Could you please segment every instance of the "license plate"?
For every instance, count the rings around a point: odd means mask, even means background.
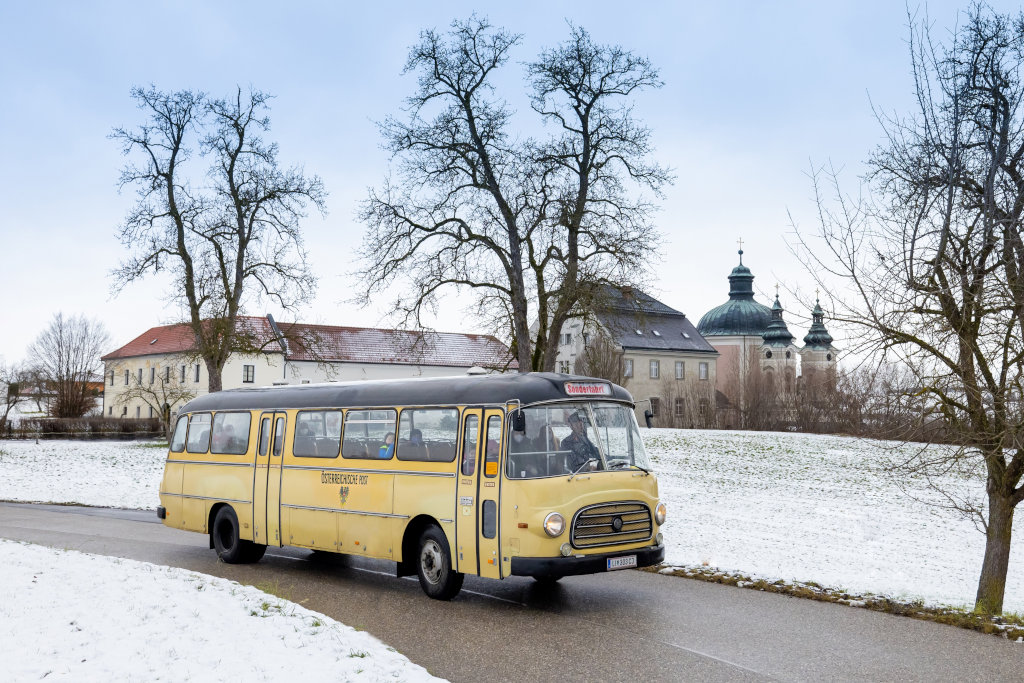
[[[635,568],[637,565],[637,555],[630,555],[628,556],[616,557],[607,559],[607,571],[629,568]]]

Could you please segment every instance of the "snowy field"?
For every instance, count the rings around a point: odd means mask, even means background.
[[[705,565],[765,578],[804,581],[860,593],[869,592],[905,600],[921,599],[932,605],[973,606],[985,541],[972,522],[954,512],[920,502],[940,500],[921,480],[907,482],[904,492],[885,471],[885,462],[920,446],[833,436],[785,433],[688,430],[644,430],[644,439],[659,477],[660,493],[670,512],[665,530],[668,564]],[[1012,550],[1004,609],[1024,613],[1024,541],[1017,537]],[[983,481],[950,479],[944,485],[983,494]]]
[[[0,440],[0,500],[26,501],[52,503],[71,503],[94,506],[145,509],[155,509],[159,504],[159,489],[167,450],[144,442],[120,441],[52,440]]]
[[[157,681],[288,680],[419,681],[438,680],[370,635],[256,589],[199,573],[145,563],[0,540],[0,649],[3,655],[3,680],[92,681]]]
[[[809,581],[854,592],[867,592],[946,605],[972,606],[985,540],[969,520],[919,501],[937,498],[922,482],[911,481],[906,493],[884,472],[885,461],[898,455],[899,444],[820,435],[661,429],[642,431],[659,478],[660,494],[669,507],[669,520],[664,530],[668,547],[667,562],[679,565],[705,565],[771,579]],[[0,441],[0,499],[141,508],[156,507],[165,451],[130,442],[30,441]],[[1024,613],[1024,556],[1019,538],[1011,554],[1005,609]],[[981,482],[954,480],[946,483],[981,492]]]

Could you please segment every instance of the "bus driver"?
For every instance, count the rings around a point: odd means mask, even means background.
[[[562,442],[560,446],[563,451],[569,451],[567,458],[567,464],[570,471],[574,472],[581,468],[589,459],[597,460],[600,456],[597,448],[586,435],[585,426],[578,413],[572,413],[567,420],[572,431]]]

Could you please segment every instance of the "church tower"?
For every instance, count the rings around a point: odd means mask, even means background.
[[[760,360],[762,356],[763,335],[772,319],[771,309],[754,299],[753,272],[742,262],[743,248],[738,251],[739,263],[729,274],[729,300],[706,313],[699,321],[697,330],[720,354],[717,361],[716,382],[720,424],[728,429],[740,425],[740,412],[746,404],[746,389],[760,381]]]
[[[804,345],[800,352],[801,360],[801,382],[802,390],[807,391],[820,386],[835,388],[837,351],[832,345],[833,339],[823,323],[824,313],[820,306],[820,302],[816,298],[816,303],[812,313],[812,324],[807,334],[803,339]]]
[[[796,370],[799,351],[794,342],[794,337],[790,332],[783,318],[783,310],[776,290],[776,297],[771,310],[771,320],[762,335],[763,342],[760,349],[760,365],[765,382],[770,390],[788,394],[795,392],[797,379]]]

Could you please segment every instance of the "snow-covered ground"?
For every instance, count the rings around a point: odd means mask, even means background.
[[[773,579],[809,581],[854,592],[870,592],[938,604],[972,606],[985,540],[969,520],[919,501],[937,499],[923,482],[911,480],[905,493],[885,471],[885,462],[898,454],[899,444],[820,435],[660,429],[644,431],[644,438],[658,474],[661,497],[669,507],[669,521],[664,530],[670,563],[715,567]],[[76,503],[103,506],[153,508],[156,504],[165,451],[129,442],[46,442],[0,441],[0,499]],[[1005,609],[1024,613],[1024,555],[1019,540],[1012,551]],[[946,483],[981,492],[982,482],[952,480]]]
[[[0,540],[0,650],[3,654],[3,680],[128,681],[314,680],[421,681],[437,679],[370,635],[262,591],[208,575],[146,563]]]
[[[0,440],[0,500],[83,504],[94,506],[145,509],[155,509],[159,502],[159,490],[167,449],[151,443],[123,441],[51,440]]]
[[[921,446],[810,434],[645,429],[644,439],[659,477],[659,491],[670,512],[666,528],[667,562],[682,565],[705,565],[766,578],[817,582],[824,586],[956,606],[973,606],[984,547],[984,536],[964,517],[921,501],[939,502],[940,497],[921,480],[908,480],[903,491],[886,471],[885,463]],[[1012,550],[1004,609],[1024,613],[1024,555],[1019,538]],[[948,477],[943,485],[983,494],[984,481]]]

